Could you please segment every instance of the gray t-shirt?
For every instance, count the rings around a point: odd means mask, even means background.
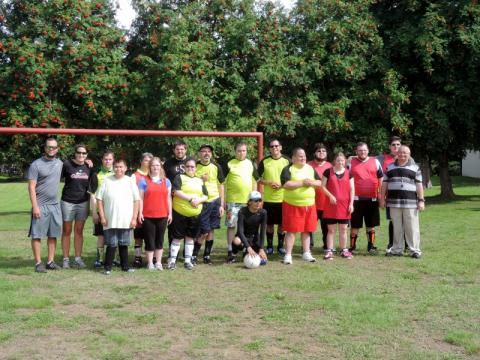
[[[44,157],[35,160],[30,166],[27,174],[28,180],[36,180],[36,194],[38,206],[57,204],[58,202],[58,197],[57,197],[61,176],[63,164],[62,161],[56,158],[52,160],[48,160]]]

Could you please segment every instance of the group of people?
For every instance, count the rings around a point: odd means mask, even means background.
[[[325,260],[332,260],[336,252],[334,241],[338,229],[340,257],[351,259],[356,248],[359,231],[365,222],[369,253],[376,254],[375,229],[380,223],[379,207],[386,207],[389,221],[389,241],[386,256],[402,256],[406,245],[413,259],[421,257],[418,212],[425,208],[421,173],[419,167],[410,156],[410,148],[401,144],[399,137],[391,137],[390,153],[371,158],[367,143],[358,143],[355,149],[356,155],[348,158],[342,153],[335,154],[330,164],[327,149],[323,144],[315,144],[313,158],[309,163],[304,148],[294,148],[291,159],[282,154],[282,146],[278,138],[268,142],[270,153],[256,167],[247,155],[247,144],[241,141],[235,145],[235,157],[228,162],[224,170],[213,160],[213,146],[204,143],[198,150],[197,159],[187,156],[187,144],[178,140],[173,147],[174,156],[164,162],[150,153],[142,154],[139,169],[131,176],[127,175],[127,163],[122,159],[116,159],[110,150],[103,154],[101,168],[95,172],[84,144],[76,144],[74,158],[62,162],[57,158],[58,144],[54,138],[46,139],[44,155],[32,163],[28,172],[28,186],[32,209],[30,232],[36,272],[61,269],[54,261],[56,238],[62,236],[63,268],[86,268],[82,257],[84,224],[91,210],[94,225],[94,235],[98,237],[95,267],[102,268],[108,276],[116,263],[124,272],[132,272],[128,259],[128,248],[132,234],[135,241],[134,267],[143,267],[142,248],[144,244],[146,268],[150,270],[163,270],[162,260],[165,233],[168,233],[169,252],[166,267],[175,270],[182,242],[184,268],[190,270],[199,262],[200,250],[204,246],[203,263],[210,264],[215,234],[224,215],[227,237],[227,263],[235,263],[239,252],[246,256],[259,256],[263,266],[274,252],[275,225],[278,239],[276,249],[286,265],[291,264],[296,234],[300,233],[303,261],[315,262],[312,252],[314,241],[313,235],[320,220]],[[45,265],[41,260],[41,240],[47,236],[48,259]],[[74,234],[74,260],[70,263],[70,241],[72,230]],[[61,178],[65,178],[60,204],[56,198]],[[349,226],[351,241],[347,244]],[[120,261],[115,260],[117,249]]]

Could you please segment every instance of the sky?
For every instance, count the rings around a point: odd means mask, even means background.
[[[117,21],[122,28],[126,29],[130,28],[132,22],[135,17],[135,13],[132,8],[130,0],[115,0],[118,6],[117,13],[116,17]],[[290,9],[295,1],[293,0],[280,0],[280,4],[281,2],[285,8]]]

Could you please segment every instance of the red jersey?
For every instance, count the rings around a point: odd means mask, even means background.
[[[356,157],[351,160],[350,169],[354,179],[355,192],[355,196],[361,198],[377,198],[380,185],[380,179],[384,176],[380,165],[377,159],[373,157],[369,157],[366,161],[361,161]]]
[[[315,199],[316,209],[322,211],[326,208],[326,204],[329,201],[327,197],[320,188],[315,188]],[[322,178],[325,170],[332,168],[332,164],[327,161],[326,161],[321,165],[316,162],[316,161],[313,160],[307,163],[311,166],[312,166],[317,173],[320,178]]]
[[[390,154],[384,154],[381,161],[379,160],[382,166],[382,170],[385,174],[389,165],[393,163],[395,160],[395,156],[394,156]]]
[[[146,218],[163,218],[168,217],[168,196],[167,180],[168,179],[164,178],[161,183],[156,183],[151,180],[150,176],[146,176],[145,179],[147,185],[146,189],[144,193],[143,208],[143,216]]]
[[[325,209],[323,214],[323,218],[328,219],[351,219],[351,214],[348,210],[350,202],[350,194],[351,190],[350,179],[350,173],[348,169],[344,169],[346,170],[340,178],[336,175],[333,169],[330,169],[327,184],[327,189],[336,199],[336,204],[334,205],[327,201]]]

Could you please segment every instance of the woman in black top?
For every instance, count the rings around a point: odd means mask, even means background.
[[[252,191],[249,196],[247,206],[241,208],[238,214],[237,232],[233,242],[233,252],[235,253],[242,249],[246,250],[245,255],[252,256],[259,255],[261,259],[261,265],[266,265],[267,261],[267,257],[263,247],[265,237],[267,221],[267,211],[260,207],[262,199],[261,194],[257,191]]]
[[[69,254],[70,248],[70,238],[73,224],[74,235],[75,265],[79,268],[85,268],[86,266],[81,257],[83,245],[83,228],[89,212],[89,203],[91,194],[94,193],[96,186],[96,177],[92,169],[86,163],[87,152],[86,146],[82,144],[75,145],[75,152],[74,159],[65,161],[63,165],[62,175],[65,179],[65,184],[62,192],[61,203],[63,222],[62,244],[63,260],[63,268],[70,268]]]

